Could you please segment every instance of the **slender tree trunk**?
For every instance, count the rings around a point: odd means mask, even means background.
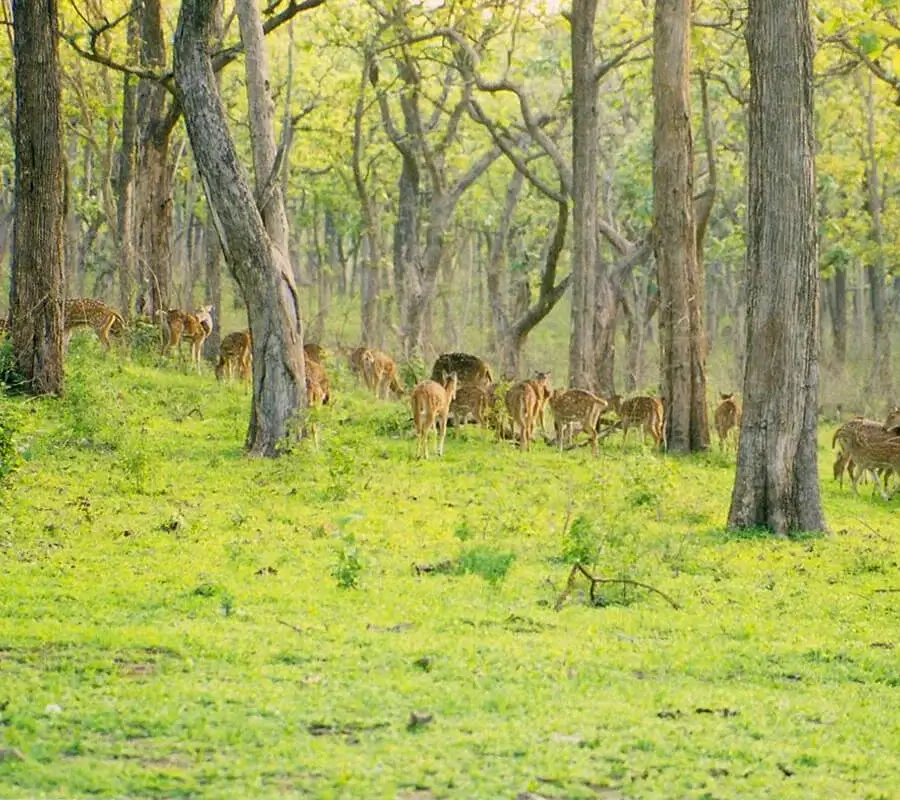
[[[847,278],[845,268],[837,267],[831,282],[831,321],[835,360],[841,367],[846,363],[847,347]]]
[[[749,109],[748,302],[744,404],[735,480],[728,520],[732,528],[764,527],[781,534],[796,530],[814,531],[825,529],[819,490],[816,439],[818,367],[818,276],[815,207],[812,58],[814,49],[807,0],[750,0],[746,35],[750,60],[751,84]]]
[[[216,84],[207,44],[211,34],[213,0],[183,0],[175,40],[175,79],[194,155],[220,235],[223,252],[236,278],[246,301],[253,343],[253,398],[246,446],[251,455],[276,456],[286,439],[298,411],[305,406],[305,379],[299,302],[290,267],[279,248],[269,237],[246,174],[238,160]]]
[[[65,214],[64,161],[62,142],[60,77],[58,49],[58,10],[56,0],[39,3],[28,0],[13,0],[15,95],[15,197],[16,201],[10,301],[13,357],[27,392],[34,394],[61,394],[63,390],[63,232]]]
[[[594,388],[596,278],[597,260],[597,168],[598,144],[597,83],[594,76],[595,64],[594,29],[598,0],[573,0],[571,15],[572,98],[573,185],[572,298],[569,355],[570,385],[587,389]]]
[[[868,267],[868,274],[871,291],[871,304],[873,328],[873,362],[869,381],[870,393],[883,398],[890,405],[893,397],[893,377],[891,363],[891,344],[892,312],[887,300],[886,273],[884,261],[884,234],[881,215],[882,205],[878,159],[875,149],[875,113],[872,75],[869,71],[867,90],[865,96],[867,117],[866,168],[867,207],[869,211],[871,223],[871,237],[875,246],[873,261]]]
[[[117,186],[116,233],[120,261],[119,270],[119,299],[120,311],[127,321],[131,319],[136,295],[137,265],[135,246],[134,217],[135,160],[137,141],[137,85],[134,77],[126,74],[123,78],[123,101],[121,139],[116,182]],[[137,52],[137,26],[136,15],[132,14],[129,18],[127,35],[129,52]]]
[[[697,241],[693,202],[692,141],[690,122],[690,0],[656,0],[654,20],[654,56],[653,79],[655,117],[654,134],[654,244],[660,288],[660,333],[662,392],[666,415],[666,440],[669,451],[686,452],[705,449],[710,444],[706,402],[706,360],[704,328],[702,322],[702,283],[697,256]]]

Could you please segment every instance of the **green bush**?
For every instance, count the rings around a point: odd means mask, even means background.
[[[17,409],[0,399],[0,485],[7,483],[21,464],[21,457],[15,446],[15,440],[20,428],[21,420]]]
[[[594,521],[584,515],[577,515],[571,523],[563,533],[561,560],[567,563],[578,563],[589,565],[596,563],[601,545],[601,536]]]

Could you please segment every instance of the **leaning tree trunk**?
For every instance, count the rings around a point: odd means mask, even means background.
[[[28,0],[14,0],[13,9],[15,80],[15,209],[10,302],[13,356],[26,390],[34,394],[61,394],[63,389],[63,365],[62,344],[63,322],[64,159],[62,144],[60,77],[58,51],[58,12],[56,0],[39,3]]]
[[[818,479],[816,439],[818,296],[812,78],[813,39],[806,0],[750,0],[747,33],[751,78],[749,113],[748,301],[744,405],[735,481],[728,521],[733,528],[764,527],[781,534],[794,530],[824,530]]]
[[[597,163],[598,145],[597,82],[595,78],[595,51],[593,39],[598,0],[573,0],[571,15],[572,97],[573,185],[572,298],[569,355],[570,385],[589,389],[594,387],[594,362],[595,289],[597,263]]]
[[[175,80],[194,155],[218,230],[224,255],[240,286],[246,302],[253,341],[253,398],[246,447],[251,455],[275,456],[284,444],[296,415],[305,405],[305,378],[301,336],[300,307],[291,271],[267,233],[245,170],[239,163],[217,88],[207,45],[210,37],[214,0],[183,0],[175,40]]]
[[[692,140],[690,121],[690,0],[656,0],[654,20],[654,53],[653,82],[655,118],[653,172],[654,194],[654,244],[660,292],[660,335],[662,392],[666,415],[666,444],[669,451],[686,452],[705,449],[709,443],[706,395],[705,333],[702,322],[702,284],[699,273],[693,201]]]

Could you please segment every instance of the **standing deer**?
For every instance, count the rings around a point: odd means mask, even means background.
[[[445,437],[450,405],[456,394],[458,383],[458,375],[454,372],[444,378],[443,383],[431,380],[424,380],[415,386],[411,395],[412,414],[417,437],[417,457],[428,458],[428,434],[434,428],[436,420],[439,428],[437,435],[437,455],[443,455]]]
[[[723,451],[727,449],[729,433],[733,428],[738,435],[741,419],[741,409],[733,393],[728,394],[720,393],[720,400],[716,407],[714,416],[715,424],[720,443],[720,447]]]
[[[540,398],[537,390],[526,380],[510,387],[505,396],[505,403],[513,423],[513,431],[519,428],[519,435],[520,449],[528,451],[533,433],[534,423],[537,416],[540,404]]]
[[[551,392],[548,402],[553,413],[556,436],[560,452],[562,452],[566,430],[572,430],[575,424],[580,424],[582,430],[589,435],[593,455],[598,456],[597,437],[597,429],[600,416],[607,407],[607,401],[587,391],[579,389],[562,389]]]
[[[640,426],[642,443],[645,433],[650,433],[657,447],[662,444],[663,434],[663,403],[658,397],[640,396],[624,400],[618,395],[613,395],[610,399],[609,404],[620,417],[623,434],[623,448],[626,442],[629,428],[635,425]]]

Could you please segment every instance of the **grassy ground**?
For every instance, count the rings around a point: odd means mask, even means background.
[[[338,373],[335,407],[322,413],[320,452],[305,443],[275,462],[247,460],[241,452],[249,399],[237,387],[216,386],[214,379],[103,356],[90,338],[72,343],[67,400],[0,400],[23,463],[0,490],[0,797],[232,797],[890,798],[900,785],[899,645],[896,506],[831,483],[830,428],[821,432],[821,476],[830,535],[784,540],[725,532],[734,455],[665,458],[617,436],[604,442],[597,460],[584,448],[561,455],[542,444],[526,455],[471,428],[448,438],[445,459],[416,463],[405,404],[372,403]],[[595,575],[648,583],[678,603],[633,586],[605,585],[592,608],[583,579],[556,611],[572,562],[587,558]]]

